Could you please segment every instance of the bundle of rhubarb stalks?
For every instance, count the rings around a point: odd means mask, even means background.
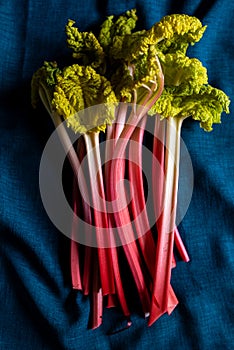
[[[206,69],[198,59],[187,57],[187,48],[201,39],[206,28],[197,18],[182,14],[167,15],[147,30],[136,30],[137,17],[135,9],[118,16],[108,16],[97,33],[80,31],[70,19],[66,26],[67,44],[72,52],[71,65],[60,68],[57,62],[45,62],[34,74],[32,80],[32,103],[34,107],[42,100],[58,131],[60,139],[66,150],[74,175],[72,196],[73,216],[71,224],[71,278],[73,288],[91,296],[91,327],[96,329],[102,322],[103,307],[119,307],[126,320],[126,328],[131,325],[129,301],[127,295],[129,281],[133,281],[136,294],[144,316],[148,318],[148,325],[152,325],[161,315],[172,312],[178,301],[171,284],[171,272],[176,263],[174,253],[175,246],[183,261],[189,261],[189,257],[176,226],[176,217],[179,171],[181,123],[187,118],[199,121],[201,128],[211,132],[213,123],[220,123],[222,112],[229,113],[229,99],[224,92],[209,85]],[[151,178],[146,180],[144,174],[143,150],[147,120],[154,120],[153,136],[148,146],[151,166]],[[148,201],[147,181],[152,181],[152,204]],[[69,140],[68,127],[77,135],[77,142],[73,143]]]

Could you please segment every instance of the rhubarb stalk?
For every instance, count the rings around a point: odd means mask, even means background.
[[[152,299],[150,316],[148,325],[151,325],[159,317],[168,310],[168,299],[171,275],[171,265],[173,253],[174,239],[174,232],[176,215],[177,195],[179,172],[180,137],[180,131],[182,123],[182,118],[167,118],[166,135],[166,144],[165,167],[165,179],[163,188],[162,207],[162,212],[158,220],[158,236],[156,256],[156,260],[155,262],[156,266]]]

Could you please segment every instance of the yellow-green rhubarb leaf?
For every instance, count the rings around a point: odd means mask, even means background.
[[[136,10],[132,9],[121,15],[115,20],[115,16],[108,16],[101,26],[101,28],[98,39],[100,43],[105,50],[109,52],[110,47],[111,48],[112,44],[116,37],[120,38],[131,34],[136,25],[137,19]]]
[[[172,14],[164,17],[149,30],[149,36],[153,42],[156,42],[158,46],[158,49],[164,53],[179,51],[185,53],[189,45],[193,45],[201,39],[207,26],[203,26],[201,22],[197,17],[191,16],[184,14]]]
[[[176,93],[176,89],[168,87],[165,88],[162,94],[159,99],[154,105],[149,112],[150,115],[160,114],[162,118],[174,117],[175,118],[185,118],[189,117],[200,122],[200,126],[206,131],[212,131],[213,127],[213,124],[221,123],[221,116],[223,112],[229,114],[229,107],[230,101],[227,95],[221,90],[214,88],[209,85],[205,85],[201,87],[200,92],[187,95],[180,95]]]
[[[37,105],[40,99],[39,94],[39,89],[41,85],[45,91],[46,90],[47,95],[52,99],[53,90],[56,83],[57,82],[56,77],[61,71],[58,67],[56,62],[52,62],[44,62],[44,65],[37,70],[34,74],[31,81],[31,102],[33,107],[36,108]]]
[[[159,56],[163,70],[164,76],[164,89],[160,97],[152,107],[149,113],[151,115],[160,114],[162,118],[174,117],[177,118],[184,118],[191,117],[196,120],[200,121],[200,126],[207,131],[211,131],[213,124],[221,122],[221,114],[224,112],[229,113],[229,98],[224,92],[209,85],[208,82],[207,70],[197,58],[190,58],[186,56],[181,52],[164,54],[160,53]]]
[[[103,49],[95,35],[91,32],[80,32],[78,28],[74,26],[75,21],[69,20],[66,26],[67,43],[69,48],[73,49],[73,57],[80,60],[81,64],[86,66],[89,65],[96,68],[104,64],[105,55]]]
[[[100,75],[90,66],[82,66],[75,64],[65,68],[57,78],[58,82],[55,87],[54,97],[52,103],[53,108],[67,121],[67,125],[72,128],[76,132],[83,133],[100,131],[104,131],[107,124],[111,124],[115,117],[115,105],[117,101],[115,94],[109,81],[105,77]]]
[[[159,58],[162,66],[164,77],[165,82],[165,86],[176,87],[176,93],[181,95],[188,95],[194,93],[198,93],[202,86],[208,83],[208,79],[207,70],[197,58],[190,58],[179,52],[176,53],[163,55],[164,54],[159,54]]]

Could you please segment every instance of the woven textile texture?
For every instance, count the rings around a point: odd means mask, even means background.
[[[198,57],[208,69],[210,84],[224,90],[234,102],[234,50],[233,31],[234,3],[229,0],[194,1],[152,0],[87,1],[71,0],[12,0],[0,2],[0,198],[0,350],[46,350],[107,349],[140,350],[146,349],[181,350],[232,350],[234,346],[234,194],[234,118],[232,104],[230,116],[222,115],[222,125],[217,125],[211,133],[203,132],[197,123],[189,120],[184,123],[182,136],[191,157],[194,171],[194,190],[189,208],[179,228],[191,258],[188,265],[179,260],[172,274],[172,284],[180,303],[170,316],[164,315],[152,327],[147,327],[147,321],[133,308],[138,302],[132,295],[133,325],[129,330],[109,336],[109,331],[119,323],[120,311],[113,309],[104,311],[103,326],[93,331],[87,328],[90,308],[88,299],[73,291],[71,287],[69,259],[70,245],[69,239],[59,232],[50,221],[43,207],[40,195],[38,176],[41,155],[47,140],[54,129],[45,109],[35,112],[30,106],[30,81],[33,73],[46,60],[64,61],[71,54],[65,45],[64,27],[69,18],[74,19],[81,30],[87,30],[100,24],[108,14],[119,14],[131,8],[137,8],[140,28],[148,28],[166,14],[183,13],[196,16],[208,27],[202,40],[190,50],[190,56]]]

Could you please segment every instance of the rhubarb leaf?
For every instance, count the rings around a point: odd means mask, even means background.
[[[74,26],[75,21],[69,20],[66,26],[67,43],[69,48],[73,49],[73,57],[80,60],[81,64],[86,66],[91,65],[94,69],[98,67],[104,63],[104,57],[105,55],[103,49],[95,35],[91,32],[80,32],[78,28]]]
[[[111,48],[113,44],[118,38],[122,38],[126,35],[130,35],[131,34],[133,29],[135,28],[137,20],[136,9],[131,9],[133,10],[128,11],[124,14],[117,17],[116,21],[114,21],[115,17],[113,16],[108,16],[101,26],[101,28],[98,39],[103,48],[109,53]]]
[[[37,105],[40,100],[39,91],[40,86],[43,86],[44,90],[46,90],[49,97],[52,99],[53,91],[54,91],[54,87],[57,81],[56,77],[61,71],[58,67],[57,63],[55,61],[53,62],[49,62],[45,61],[43,66],[38,69],[34,74],[31,81],[31,102],[33,107],[36,108]]]
[[[67,125],[72,128],[74,132],[78,132],[82,134],[89,132],[104,131],[107,124],[111,124],[113,122],[115,115],[115,104],[117,100],[110,83],[105,77],[98,74],[94,69],[89,66],[80,66],[77,64],[65,68],[57,77],[57,83],[55,87],[54,97],[52,103],[53,108],[67,121]],[[84,110],[91,106],[95,106],[97,105],[102,105],[102,108],[91,108],[88,110]]]
[[[158,49],[165,54],[170,52],[171,53],[179,51],[183,52],[185,54],[187,49],[189,45],[193,45],[201,39],[207,26],[203,26],[199,19],[195,17],[184,14],[173,14],[165,16],[157,23],[151,28],[150,33],[151,40],[154,42],[157,42]]]
[[[195,120],[200,121],[200,126],[207,131],[211,131],[214,123],[221,123],[221,114],[224,112],[229,113],[229,107],[230,101],[227,95],[222,91],[209,85],[208,82],[207,70],[197,58],[190,58],[179,52],[178,53],[168,54],[165,55],[161,54],[159,56],[164,75],[165,83],[164,89],[160,97],[155,103],[149,112],[150,115],[160,114],[161,118],[176,117],[186,118],[191,116]]]

